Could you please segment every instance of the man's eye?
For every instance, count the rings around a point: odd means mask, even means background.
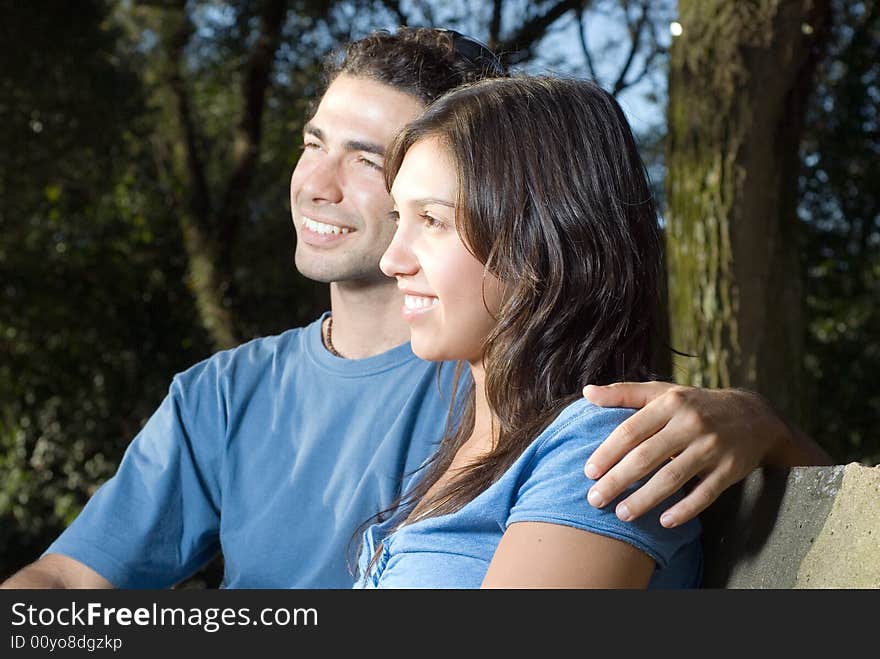
[[[306,142],[300,147],[304,150],[315,149],[319,149],[320,145],[314,142]]]
[[[399,222],[399,215],[398,211],[394,210],[393,210],[389,212],[388,218],[397,225]]]
[[[383,171],[383,167],[367,158],[362,156],[359,156],[357,161],[363,164],[372,169],[379,171]]]

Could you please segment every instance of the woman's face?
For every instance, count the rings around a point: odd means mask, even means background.
[[[475,365],[481,361],[484,340],[494,326],[502,297],[503,287],[466,248],[456,229],[458,189],[456,170],[450,152],[435,138],[427,138],[417,142],[407,152],[391,189],[398,225],[393,240],[380,261],[380,268],[387,275],[396,279],[405,296],[402,314],[410,326],[412,347],[417,356],[427,360],[465,360]]]

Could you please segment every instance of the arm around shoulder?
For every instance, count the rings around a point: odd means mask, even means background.
[[[586,503],[582,467],[594,449],[610,431],[633,413],[629,410],[596,408],[584,402],[571,404],[544,432],[543,437],[533,443],[519,473],[514,498],[509,511],[505,531],[495,551],[482,585],[488,588],[646,588],[651,580],[656,566],[654,551],[662,558],[670,552],[655,541],[660,534],[648,524],[631,527],[619,522],[611,512],[593,509]],[[666,533],[661,538],[679,539]]]
[[[773,450],[768,453],[764,463],[771,466],[793,467],[798,466],[829,466],[835,464],[834,459],[816,442],[798,428],[785,420],[781,419],[788,432],[782,433]]]
[[[48,554],[18,571],[0,585],[1,589],[106,589],[113,588],[112,584],[97,572],[80,562],[76,560],[61,554]]]

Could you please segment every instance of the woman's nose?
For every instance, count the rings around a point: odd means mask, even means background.
[[[380,269],[387,277],[394,277],[412,275],[418,271],[418,262],[412,251],[409,239],[403,225],[399,224],[396,230],[391,242],[380,260]]]

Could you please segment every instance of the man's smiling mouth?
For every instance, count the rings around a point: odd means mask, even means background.
[[[342,227],[317,221],[303,215],[303,226],[308,230],[321,235],[326,235],[330,234],[335,235],[346,235],[353,230],[347,227]]]

